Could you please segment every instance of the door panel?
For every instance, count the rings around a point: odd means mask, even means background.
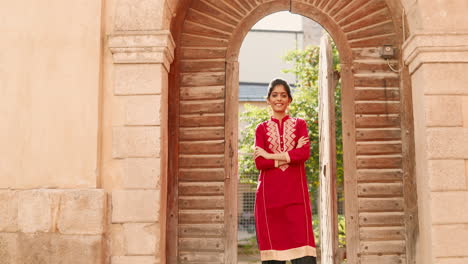
[[[327,36],[322,36],[320,47],[319,78],[319,131],[320,153],[320,236],[321,264],[335,264],[336,251],[338,246],[337,225],[337,210],[336,187],[336,155],[335,124],[335,109],[334,98],[335,82],[333,76],[333,57],[331,45]]]

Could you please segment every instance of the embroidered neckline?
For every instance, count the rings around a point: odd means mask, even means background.
[[[289,116],[286,116],[282,119],[286,121],[283,122],[283,139],[284,141],[283,146],[283,150],[281,149],[280,136],[281,138],[279,127],[277,120],[273,118],[266,123],[267,132],[269,147],[273,153],[277,153],[286,152],[292,150],[295,146],[295,140],[296,136],[294,132],[296,131],[295,127],[297,119],[295,118],[289,118]],[[284,172],[289,166],[289,164],[285,164],[278,167]]]

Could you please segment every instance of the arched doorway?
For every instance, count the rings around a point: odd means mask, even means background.
[[[203,1],[189,1],[186,11],[178,19],[174,34],[178,40],[169,101],[171,138],[170,147],[167,249],[168,263],[236,263],[236,193],[237,98],[238,72],[237,57],[243,38],[254,23],[270,13],[286,10],[311,18],[325,27],[335,41],[341,55],[343,103],[343,132],[347,229],[347,253],[348,263],[403,263],[412,259],[412,240],[405,235],[411,223],[404,220],[412,213],[404,194],[404,175],[409,169],[402,160],[411,152],[402,147],[406,138],[402,135],[407,121],[402,119],[402,101],[407,100],[402,95],[402,79],[400,74],[392,72],[379,52],[383,45],[401,46],[400,20],[394,18],[391,11],[395,6],[388,6],[384,0],[332,1],[299,1],[209,0]]]

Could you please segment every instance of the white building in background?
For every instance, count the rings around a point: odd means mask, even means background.
[[[322,27],[321,25],[310,19],[305,17],[301,17],[302,19],[303,39],[303,43],[304,47],[310,45],[314,45],[319,46],[320,44],[320,40],[325,31]]]
[[[240,70],[239,79],[240,83],[239,88],[239,99],[240,107],[239,112],[243,111],[245,102],[256,105],[265,105],[265,96],[267,92],[268,84],[272,79],[278,77],[286,79],[291,84],[296,83],[296,75],[283,73],[282,70],[291,68],[293,66],[285,62],[283,58],[289,50],[302,49],[308,45],[318,45],[324,29],[317,23],[307,18],[285,11],[268,16],[258,22],[253,27],[244,39],[240,52],[239,58]]]

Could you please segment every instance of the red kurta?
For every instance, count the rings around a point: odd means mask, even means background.
[[[312,226],[312,218],[304,162],[310,157],[310,142],[300,148],[296,148],[299,138],[308,135],[306,123],[303,119],[285,116],[280,124],[279,120],[273,118],[258,125],[256,131],[255,146],[259,146],[270,153],[288,152],[290,163],[275,168],[275,161],[259,157],[255,159],[255,163],[260,172],[256,194],[255,213],[257,236],[262,261],[267,260],[287,260],[299,258],[306,256],[316,256],[315,244]]]

